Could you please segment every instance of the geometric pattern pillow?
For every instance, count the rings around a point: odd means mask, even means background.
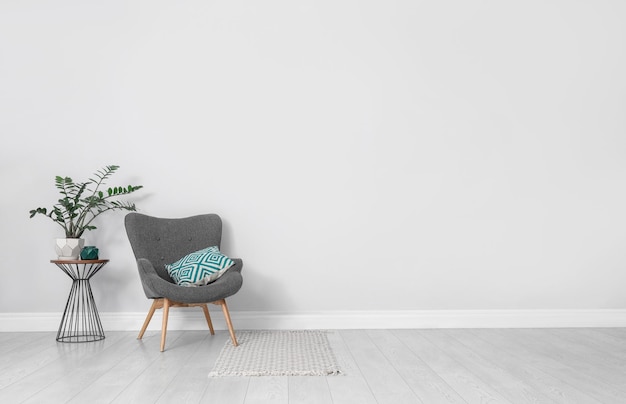
[[[170,276],[178,285],[185,286],[202,286],[217,280],[229,268],[234,264],[234,261],[220,252],[218,246],[213,246],[189,254],[174,263],[165,265],[166,270]]]

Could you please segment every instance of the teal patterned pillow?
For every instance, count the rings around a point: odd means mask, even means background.
[[[218,246],[213,246],[189,254],[172,264],[164,265],[170,277],[179,285],[184,286],[202,286],[217,280],[229,268],[234,264],[234,261],[220,252]]]

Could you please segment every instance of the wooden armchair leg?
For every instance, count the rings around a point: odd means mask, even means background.
[[[228,328],[233,346],[238,346],[238,344],[233,327],[229,313],[229,312],[225,299],[221,299],[223,300],[216,302],[216,303],[221,305]]]
[[[143,336],[149,324],[156,309],[160,307],[161,303],[159,302],[163,299],[154,299],[150,309],[145,320],[138,336],[137,339],[142,339]]]
[[[202,307],[206,320],[210,330],[210,334],[213,335],[214,335],[214,330],[211,319],[208,309],[207,304],[202,305]]]
[[[169,299],[165,298],[163,300],[163,314],[162,329],[161,340],[160,351],[162,352],[164,351],[166,336],[169,311],[170,303],[171,303]]]

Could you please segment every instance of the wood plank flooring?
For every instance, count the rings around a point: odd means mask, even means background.
[[[343,375],[323,377],[235,377],[209,378],[208,374],[229,336],[226,331],[217,331],[213,337],[206,331],[169,331],[165,353],[159,351],[160,335],[156,332],[147,332],[142,341],[136,340],[136,332],[106,332],[106,340],[90,343],[56,343],[56,333],[0,333],[0,403],[56,404],[129,403],[302,404],[509,403],[626,404],[626,328],[577,328],[572,329],[455,329],[417,330],[338,330],[329,332],[329,339],[343,371]]]

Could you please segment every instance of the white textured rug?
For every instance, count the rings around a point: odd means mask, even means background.
[[[336,375],[341,372],[331,348],[325,331],[315,330],[280,331],[268,330],[258,331],[241,331],[237,333],[239,347],[234,347],[228,339],[208,377],[233,376],[313,376]]]

